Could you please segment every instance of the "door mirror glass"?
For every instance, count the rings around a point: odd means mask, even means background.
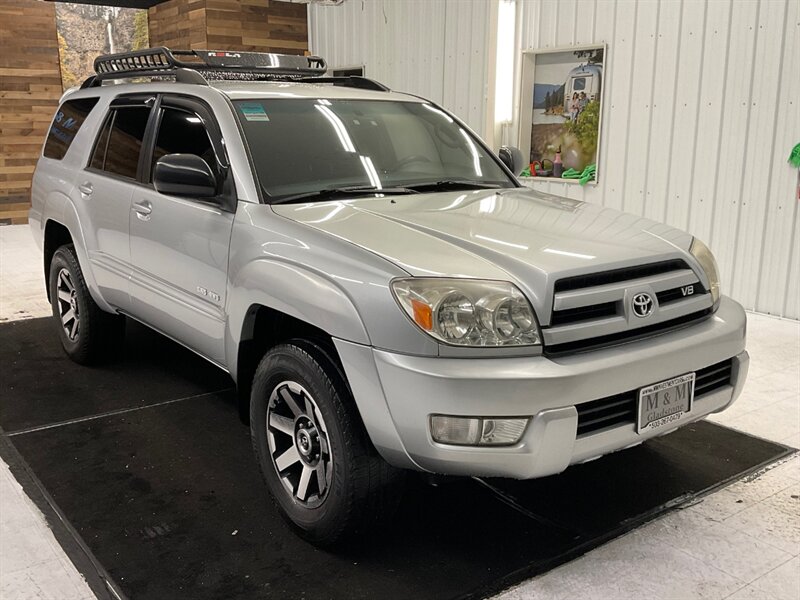
[[[160,158],[156,163],[153,175],[153,183],[157,191],[162,194],[184,197],[201,198],[209,199],[217,196],[217,180],[212,170],[204,159],[194,154],[169,154]]]
[[[515,176],[519,176],[526,166],[522,152],[518,148],[511,146],[502,146],[499,150],[498,155],[500,159],[505,165]]]

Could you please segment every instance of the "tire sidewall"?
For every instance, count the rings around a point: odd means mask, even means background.
[[[306,537],[322,540],[335,534],[344,522],[342,518],[352,500],[351,475],[352,458],[345,440],[340,414],[345,414],[342,409],[340,393],[333,378],[326,376],[324,362],[311,355],[303,348],[290,344],[277,347],[268,353],[256,372],[253,384],[251,400],[251,436],[262,473],[273,498],[290,523],[299,528]],[[276,470],[268,445],[266,417],[269,398],[275,387],[283,381],[295,381],[304,387],[312,396],[324,420],[328,434],[328,441],[333,459],[333,472],[327,496],[322,504],[315,508],[308,508],[300,504],[287,492]]]

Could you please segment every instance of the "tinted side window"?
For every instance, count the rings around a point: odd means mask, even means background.
[[[108,114],[98,137],[95,143],[90,164],[91,167],[99,170],[103,170],[104,166],[109,134],[114,118],[114,113],[113,111]]]
[[[43,153],[45,157],[61,160],[65,155],[73,140],[88,114],[97,103],[99,98],[83,98],[64,102],[57,111],[50,128],[45,144]]]
[[[198,155],[202,158],[213,168],[216,160],[208,134],[199,116],[191,112],[167,107],[163,113],[153,153],[153,168],[158,159],[168,154],[177,153],[186,153]]]
[[[116,109],[110,132],[106,153],[103,170],[109,173],[133,179],[136,178],[140,152],[150,111],[149,107],[127,107]]]

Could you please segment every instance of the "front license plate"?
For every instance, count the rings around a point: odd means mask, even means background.
[[[695,384],[695,373],[690,373],[640,389],[639,394],[639,405],[637,427],[637,432],[640,433],[669,426],[669,425],[691,411]]]

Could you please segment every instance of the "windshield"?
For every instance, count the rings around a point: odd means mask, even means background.
[[[365,100],[286,99],[235,101],[236,111],[248,143],[261,185],[272,202],[340,188],[395,189],[438,184],[478,185],[508,187],[515,186],[498,164],[469,133],[444,112],[426,103]]]

